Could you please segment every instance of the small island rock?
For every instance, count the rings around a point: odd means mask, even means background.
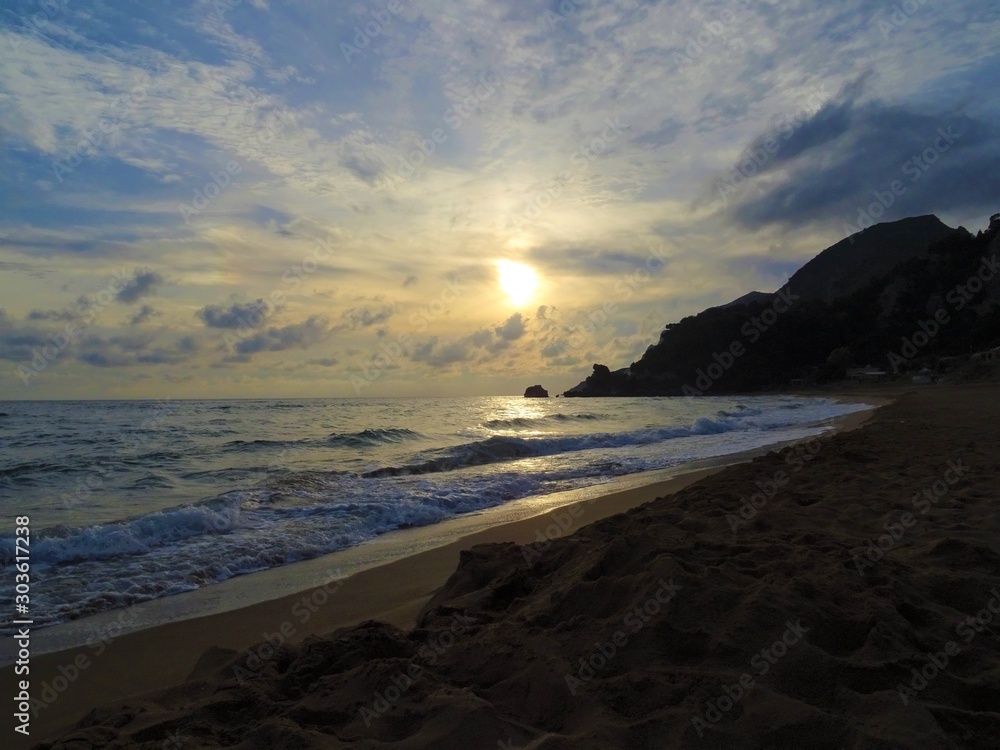
[[[535,398],[548,398],[549,396],[548,392],[540,385],[534,385],[527,388],[524,394],[524,397]]]

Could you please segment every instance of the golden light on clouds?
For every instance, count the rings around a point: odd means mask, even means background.
[[[501,260],[496,262],[498,273],[498,278],[501,289],[506,294],[511,305],[516,306],[524,305],[531,300],[538,285],[538,279],[535,271],[526,265],[511,261]]]

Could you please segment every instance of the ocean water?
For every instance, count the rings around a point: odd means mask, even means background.
[[[521,397],[182,401],[0,402],[0,597],[12,601],[15,577],[12,567],[14,518],[27,515],[31,520],[31,612],[36,628],[212,585],[225,580],[356,546],[392,530],[432,524],[523,498],[609,482],[616,477],[670,467],[818,434],[835,418],[868,407],[818,398],[762,396],[697,398],[525,399]]]

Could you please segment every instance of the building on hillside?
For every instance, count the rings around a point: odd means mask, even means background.
[[[846,372],[847,378],[859,382],[880,382],[888,379],[888,375],[886,371],[875,368],[870,365],[860,368],[849,368]]]

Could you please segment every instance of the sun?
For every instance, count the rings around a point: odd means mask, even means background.
[[[537,274],[529,267],[520,263],[504,260],[496,261],[500,287],[507,296],[511,305],[518,306],[525,304],[531,299],[538,285]]]

